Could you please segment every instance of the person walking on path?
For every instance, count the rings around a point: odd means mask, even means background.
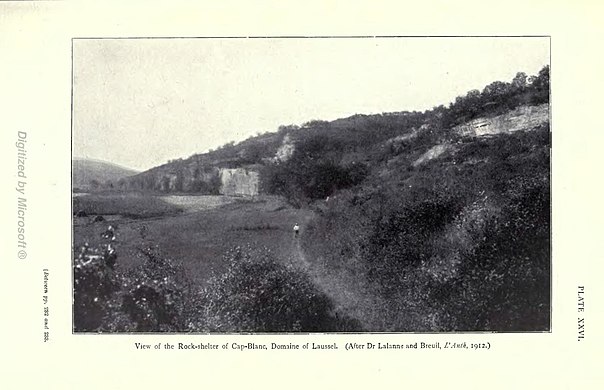
[[[298,224],[299,223],[296,223],[293,228],[294,233],[294,237],[297,238],[299,236],[299,232],[300,228]]]

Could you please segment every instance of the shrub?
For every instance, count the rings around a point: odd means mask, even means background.
[[[74,265],[74,331],[95,331],[103,328],[115,307],[114,296],[120,288],[120,279],[113,267],[114,254],[110,252],[107,244],[99,248],[91,248],[85,245],[75,254]]]
[[[369,238],[362,257],[367,260],[368,277],[377,284],[384,294],[390,295],[401,287],[401,278],[405,278],[407,273],[411,270],[419,267],[432,257],[432,244],[435,238],[455,217],[460,212],[463,205],[458,199],[450,196],[437,195],[432,197],[429,196],[415,203],[408,202],[401,207],[394,208],[376,221],[373,233]]]
[[[214,275],[206,289],[196,288],[188,279],[183,268],[160,254],[157,249],[141,250],[139,255],[144,259],[143,264],[133,270],[121,273],[116,270],[115,263],[117,256],[109,244],[99,249],[84,248],[76,255],[74,267],[74,331],[115,332],[191,332],[291,332],[336,331],[359,330],[359,323],[344,316],[338,316],[329,298],[318,290],[305,273],[280,263],[265,249],[237,248],[224,255],[229,267],[224,274]]]
[[[462,330],[532,331],[549,329],[550,292],[550,226],[549,222],[550,198],[548,182],[515,189],[519,194],[514,195],[510,203],[504,207],[499,218],[488,224],[483,240],[472,255],[466,258],[461,265],[458,278],[446,286],[450,311],[457,320],[456,328]]]
[[[145,262],[139,267],[124,274],[116,270],[117,254],[110,244],[105,244],[98,248],[93,249],[86,246],[82,247],[74,261],[74,331],[177,331],[183,329],[183,309],[189,298],[190,289],[181,268],[174,265],[172,261],[162,258],[156,251],[149,249],[139,252]]]
[[[214,277],[204,292],[205,303],[203,315],[197,317],[203,320],[197,327],[205,328],[210,331],[229,332],[286,332],[341,331],[357,329],[359,324],[349,319],[336,317],[333,306],[329,298],[315,288],[312,282],[306,274],[293,268],[279,263],[267,249],[238,248],[227,253],[224,260],[228,262],[228,269],[226,273]]]
[[[188,280],[182,267],[175,265],[173,261],[162,256],[157,250],[147,249],[139,251],[144,260],[144,264],[122,276],[121,309],[128,317],[130,323],[127,328],[117,330],[140,331],[178,331],[184,329],[186,320],[184,314],[186,306],[193,300]]]

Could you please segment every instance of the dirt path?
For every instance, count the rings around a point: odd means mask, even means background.
[[[301,243],[304,238],[304,233],[299,237],[293,240],[297,240],[293,246],[293,266],[306,273],[311,279],[320,291],[321,291],[331,298],[335,308],[335,312],[340,315],[345,315],[359,321],[364,329],[369,330],[374,329],[377,324],[375,319],[380,317],[376,311],[378,307],[383,307],[383,302],[379,302],[377,298],[370,294],[357,277],[349,273],[339,272],[336,274],[335,270],[330,270],[326,267],[321,259],[308,259],[301,246]],[[303,233],[313,216],[307,216],[300,226]]]

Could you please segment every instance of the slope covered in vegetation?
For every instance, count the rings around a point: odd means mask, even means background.
[[[102,161],[88,159],[74,158],[72,162],[73,176],[73,187],[83,190],[96,189],[103,187],[110,187],[121,179],[137,174],[139,172],[110,163]]]
[[[138,189],[158,189],[157,182],[165,173],[181,178],[179,190],[186,191],[191,178],[210,177],[216,169],[247,167],[260,172],[262,192],[284,197],[294,207],[314,211],[309,223],[304,225],[299,246],[307,262],[342,291],[338,310],[346,309],[345,295],[349,290],[371,299],[354,301],[354,310],[338,313],[334,305],[334,292],[327,293],[301,269],[286,267],[286,261],[256,248],[239,248],[226,255],[227,271],[214,277],[206,289],[197,289],[188,281],[175,278],[178,272],[170,269],[163,285],[160,273],[151,275],[153,263],[173,267],[150,254],[144,255],[150,260],[131,277],[114,272],[107,259],[115,259],[106,247],[98,256],[85,247],[76,259],[76,306],[81,314],[80,330],[106,329],[111,330],[274,331],[476,331],[542,331],[550,329],[551,234],[550,225],[550,131],[547,113],[549,109],[549,67],[544,67],[538,75],[530,78],[520,72],[510,83],[494,82],[480,91],[471,91],[446,107],[442,106],[423,112],[405,112],[377,115],[359,115],[330,122],[312,121],[300,126],[282,126],[278,131],[209,153],[173,162],[133,177]],[[99,302],[93,278],[105,279],[107,300]],[[497,124],[486,133],[466,131],[468,127],[489,121]],[[87,318],[98,318],[94,325],[86,324]],[[79,275],[89,279],[78,285]],[[87,313],[97,310],[96,317]]]

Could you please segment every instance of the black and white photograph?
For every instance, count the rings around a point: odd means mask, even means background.
[[[72,40],[72,169],[73,333],[198,333],[204,334],[550,332],[552,303],[550,36],[391,36],[77,38]]]
[[[604,134],[601,123],[604,57],[598,45],[604,37],[604,2],[432,0],[426,2],[317,0],[293,1],[131,1],[123,2],[0,1],[0,159],[2,182],[0,237],[0,388],[64,390],[211,389],[598,389],[604,382],[601,366],[604,288],[602,175]]]

